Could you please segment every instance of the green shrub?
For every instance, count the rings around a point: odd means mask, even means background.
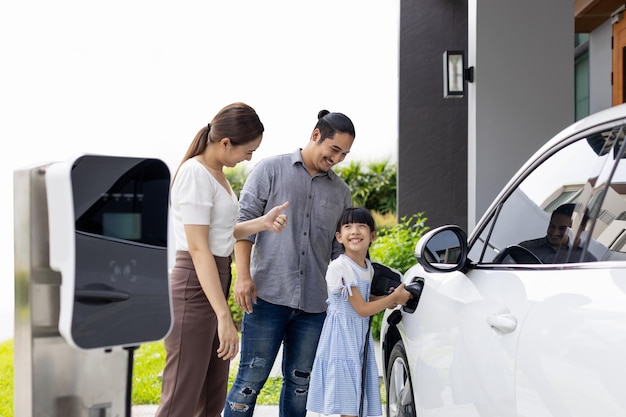
[[[372,209],[371,213],[374,219],[377,231],[385,230],[394,227],[397,223],[397,219],[395,213],[390,212],[383,214],[377,211],[373,210]]]
[[[416,259],[414,254],[415,246],[421,237],[429,228],[425,224],[427,218],[423,217],[424,213],[420,212],[409,217],[405,216],[400,219],[397,224],[390,228],[383,228],[378,231],[378,235],[376,239],[372,244],[370,248],[370,255],[371,259],[385,264],[398,270],[403,273],[416,263]]]
[[[228,180],[235,194],[238,198],[245,182],[250,171],[250,166],[244,163],[240,163],[234,167],[224,167],[224,173]]]
[[[397,165],[385,160],[365,163],[358,161],[352,161],[348,164],[341,164],[333,167],[334,172],[346,182],[352,191],[352,204],[385,214],[390,213],[395,213],[397,201],[396,195]],[[232,168],[225,168],[224,172],[238,198],[251,169],[249,164],[242,163]]]
[[[336,173],[346,182],[352,191],[352,205],[364,207],[372,211],[376,211],[383,214],[396,212],[396,165],[387,161],[379,162],[371,162],[365,165],[358,161],[352,161],[347,165],[338,165],[333,168]]]
[[[233,262],[231,265],[232,276],[232,280],[230,288],[229,293],[228,303],[232,318],[236,328],[240,332],[244,313],[243,309],[239,306],[235,300],[234,291],[233,291],[236,279],[235,263]]]

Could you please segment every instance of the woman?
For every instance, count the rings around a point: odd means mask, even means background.
[[[270,210],[266,215],[237,224],[238,201],[223,171],[223,167],[232,167],[244,160],[249,160],[261,143],[264,127],[254,109],[243,103],[234,103],[221,109],[210,123],[199,131],[189,147],[175,175],[171,189],[171,206],[176,252],[176,261],[170,277],[173,309],[173,327],[165,340],[166,364],[163,372],[161,401],[156,417],[191,416],[220,416],[224,406],[228,379],[229,361],[237,355],[239,347],[238,333],[232,319],[227,301],[231,280],[231,255],[236,239],[264,231],[280,232],[287,224],[287,216],[281,212],[289,206],[287,202]]]

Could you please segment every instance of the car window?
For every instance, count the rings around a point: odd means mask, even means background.
[[[547,155],[545,159],[527,174],[519,184],[494,208],[489,222],[481,226],[482,230],[470,249],[469,257],[473,262],[484,263],[548,263],[590,262],[608,260],[626,260],[626,162],[623,157],[624,134],[626,126],[619,126],[605,129],[576,139]]]

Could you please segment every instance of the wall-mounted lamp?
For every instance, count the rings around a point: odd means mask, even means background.
[[[462,98],[465,94],[465,81],[469,82],[473,82],[473,67],[465,68],[464,63],[464,51],[445,51],[443,55],[443,72],[444,98]]]

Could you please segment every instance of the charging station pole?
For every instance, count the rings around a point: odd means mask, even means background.
[[[108,349],[80,350],[70,346],[58,331],[61,274],[49,268],[49,252],[48,217],[45,178],[45,165],[14,171],[14,246],[15,278],[14,391],[14,416],[19,417],[121,417],[126,416],[128,352],[120,348]]]

